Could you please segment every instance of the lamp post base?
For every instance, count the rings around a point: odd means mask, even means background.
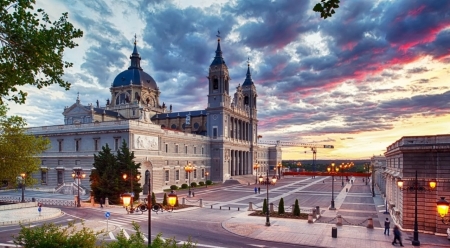
[[[331,200],[331,205],[329,209],[330,210],[336,210],[335,205],[334,199],[332,202]]]
[[[266,226],[271,226],[271,223],[270,222],[266,222],[265,225]]]
[[[413,240],[412,243],[413,246],[420,246],[420,241],[418,240]]]

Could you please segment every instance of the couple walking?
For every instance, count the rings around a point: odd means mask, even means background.
[[[403,246],[401,238],[401,233],[399,228],[398,225],[395,225],[393,231],[394,235],[394,239],[392,243],[392,245],[398,244],[397,243],[397,239],[399,243],[403,248]],[[385,226],[384,235],[389,235],[390,222],[388,218],[387,217],[384,224]]]

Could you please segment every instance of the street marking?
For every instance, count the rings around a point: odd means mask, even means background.
[[[113,240],[115,240],[115,237],[113,233],[111,232],[109,232],[109,237]]]
[[[130,237],[130,235],[126,232],[127,231],[121,228],[121,230],[126,238],[127,239],[131,238]]]

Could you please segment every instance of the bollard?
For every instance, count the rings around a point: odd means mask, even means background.
[[[186,199],[183,197],[182,200],[182,204],[184,207]]]
[[[200,198],[199,203],[199,207],[202,208],[203,208],[202,198],[201,200]]]
[[[220,209],[221,211],[222,207],[221,205],[219,209]]]
[[[317,218],[321,216],[320,207],[318,206],[316,206],[316,210]]]
[[[316,216],[316,209],[314,207],[312,210],[312,215],[315,216]]]
[[[368,221],[367,228],[369,228],[373,229],[374,228],[373,223],[373,219],[372,218],[368,218]]]
[[[107,196],[105,199],[105,205],[104,203],[105,207],[109,207],[109,200]]]
[[[229,210],[231,210],[231,207],[229,207]]]
[[[211,205],[211,210],[213,207],[213,205]]]
[[[240,211],[240,208],[238,206],[238,211]]]
[[[293,212],[294,214],[295,205],[291,205],[292,214]]]
[[[77,195],[75,195],[74,198],[75,206],[76,206],[78,201],[77,200]]]
[[[332,238],[337,238],[337,228],[336,227],[332,227]]]
[[[338,226],[342,226],[342,216],[341,215],[337,215],[337,221],[336,225]]]
[[[310,214],[308,216],[308,223],[313,223],[313,216],[314,215]]]
[[[270,203],[270,213],[273,213],[274,211],[273,203]]]
[[[346,192],[348,192],[348,188],[346,188]]]
[[[253,211],[252,204],[252,202],[249,202],[249,206],[248,211]]]

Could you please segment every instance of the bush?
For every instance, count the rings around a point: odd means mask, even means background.
[[[210,180],[206,180],[206,184],[208,185],[212,185],[212,181]]]
[[[199,183],[200,186],[204,186],[205,184],[206,183],[202,181],[200,182]]]
[[[267,213],[268,211],[267,203],[267,199],[264,199],[263,206],[263,211],[262,209],[263,213]]]
[[[181,187],[183,189],[187,189],[188,188],[188,184],[182,184]]]
[[[154,192],[152,192],[152,207],[154,204],[155,206],[157,202],[156,201],[156,197]]]
[[[176,185],[171,185],[170,188],[172,190],[177,190],[178,188],[178,186]]]
[[[165,206],[169,205],[168,204],[167,199],[167,195],[168,194],[164,193],[163,201],[162,205]]]
[[[192,182],[191,185],[191,187],[196,187],[197,185],[197,183],[196,182]]]
[[[279,202],[278,210],[278,214],[284,214],[285,212],[284,205],[284,201],[282,197]]]
[[[298,199],[296,199],[294,207],[294,212],[292,213],[296,216],[300,216],[300,209],[298,201]]]

